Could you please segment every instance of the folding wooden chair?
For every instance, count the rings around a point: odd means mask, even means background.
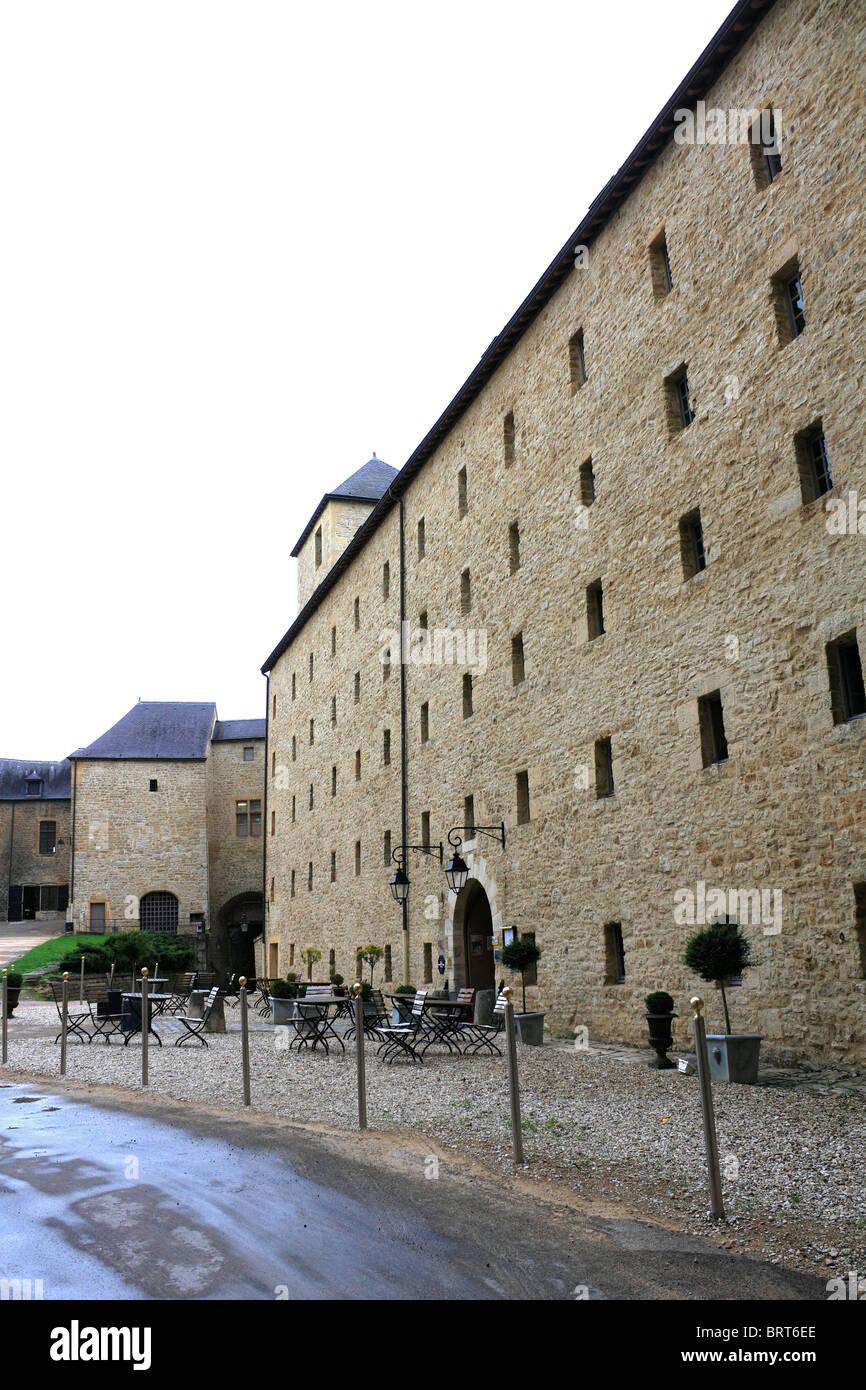
[[[182,1015],[173,1022],[179,1023],[185,1031],[175,1040],[175,1046],[180,1047],[192,1039],[207,1047],[208,1045],[204,1032],[219,992],[218,986],[213,986],[209,992],[205,1001],[201,1018],[190,1018]]]

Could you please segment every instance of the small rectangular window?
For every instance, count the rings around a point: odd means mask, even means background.
[[[684,365],[665,379],[666,407],[669,432],[672,436],[686,429],[694,419],[694,413],[691,405],[687,369]]]
[[[276,749],[272,753],[272,773],[271,771],[272,778],[276,778],[277,764],[277,760]]]
[[[386,867],[391,865],[392,861],[392,831],[386,830],[383,836],[383,862]]]
[[[255,837],[261,837],[262,831],[262,804],[260,799],[258,800],[252,800],[249,802],[250,812],[250,836]]]
[[[273,876],[270,878],[270,882],[269,897],[270,901],[275,901],[275,879]]]
[[[462,679],[462,690],[463,718],[467,719],[473,715],[473,678],[471,673],[465,673]]]
[[[602,581],[598,579],[586,588],[586,604],[588,640],[593,640],[605,632],[604,617],[604,605]]]
[[[504,462],[506,467],[510,467],[515,462],[515,423],[513,411],[509,411],[504,417],[503,426],[503,438]]]
[[[475,819],[475,808],[473,795],[467,795],[464,799],[464,825],[469,839],[474,835]]]
[[[461,577],[460,591],[461,613],[464,615],[470,613],[472,604],[471,593],[471,576],[469,568],[462,570]]]
[[[424,558],[426,551],[426,527],[425,520],[423,517],[418,521],[417,528],[417,553],[419,562]]]
[[[579,485],[580,499],[583,506],[588,507],[595,501],[595,481],[592,458],[590,457],[580,466],[579,475]]]
[[[243,746],[242,759],[245,762],[254,762],[254,746]]]
[[[518,522],[513,522],[509,527],[509,565],[510,573],[513,574],[519,569],[521,563],[520,548],[520,531]]]
[[[292,735],[291,751],[292,761],[297,761],[297,740],[296,735]]]
[[[663,231],[650,245],[650,270],[654,298],[657,302],[667,297],[673,286],[668,249],[665,233]]]
[[[699,722],[703,765],[706,767],[723,762],[728,759],[728,748],[724,725],[722,701],[718,690],[701,697],[698,702]]]
[[[360,877],[361,871],[361,843],[360,839],[355,842],[355,875]]]
[[[314,785],[312,782],[309,786],[309,790],[308,809],[312,811],[314,808]]]
[[[296,871],[292,868],[290,876],[290,897],[295,899],[296,893]],[[292,949],[290,959],[290,964],[293,964],[293,947]]]
[[[248,802],[244,800],[236,802],[236,835],[239,837],[247,837],[249,834],[249,823]]]
[[[355,759],[355,780],[361,780],[361,749],[356,750]]]
[[[294,701],[296,698],[296,673],[294,672],[292,673],[291,694],[291,699]]]
[[[793,257],[773,278],[771,284],[772,302],[779,345],[784,347],[804,331],[806,324],[802,287],[798,260]]]
[[[432,943],[424,943],[423,948],[423,983],[430,984],[433,980],[433,970]]]
[[[353,619],[355,632],[360,630],[360,601],[359,597],[354,598],[353,613]]]
[[[391,761],[391,729],[386,727],[383,731],[383,765],[388,766]]]
[[[529,784],[528,771],[524,770],[516,773],[516,788],[517,824],[528,823],[531,818]]]
[[[271,818],[271,836],[274,836],[276,832],[276,811],[272,809]]]
[[[337,629],[335,625],[331,629],[331,654],[332,658],[336,656],[337,644]]]
[[[319,568],[322,563],[323,554],[322,549],[322,528],[318,527],[315,533],[315,567]]]
[[[467,514],[468,508],[467,483],[467,469],[463,465],[458,472],[458,515],[462,518]]]
[[[309,742],[310,746],[314,746],[314,720],[310,718],[309,725]]]
[[[277,698],[276,694],[273,694],[272,699],[272,717],[275,721],[277,714]]]
[[[311,860],[308,864],[308,892],[312,892],[313,886],[313,863]]]
[[[354,680],[354,703],[359,703],[361,696],[361,676],[359,671],[355,673]]]
[[[614,784],[612,754],[612,745],[610,737],[596,740],[594,748],[596,793],[598,799],[614,796]]]
[[[512,637],[512,681],[515,686],[523,682],[525,678],[525,665],[523,636],[521,632]]]
[[[845,723],[866,713],[866,694],[856,629],[850,631],[826,646],[826,651],[830,683],[831,705],[835,724]]]
[[[682,565],[685,580],[689,580],[706,568],[706,559],[701,516],[698,508],[681,518],[679,527]]]
[[[391,674],[392,660],[391,648],[389,645],[382,653],[382,676],[383,682],[388,680]]]
[[[331,703],[331,723],[332,727],[337,727],[337,703],[336,696],[332,696]]]
[[[155,779],[149,779],[149,791],[154,792],[158,791],[158,780],[154,778]]]
[[[424,631],[428,630],[429,623],[428,616],[428,610],[424,609],[419,612],[419,628]]]
[[[803,503],[812,502],[829,491],[834,486],[823,429],[821,421],[816,421],[808,428],[795,436],[795,446]]]
[[[331,883],[336,882],[336,852],[331,850],[330,879]]]
[[[52,855],[56,853],[57,837],[57,823],[53,819],[39,822],[38,851],[40,855]]]
[[[762,111],[750,129],[750,154],[756,185],[761,188],[767,188],[781,171],[782,165],[773,110],[768,106]]]
[[[311,652],[309,655],[309,681],[312,682],[314,678],[314,654]]]
[[[422,743],[429,741],[429,702],[424,702],[420,708],[420,738]]]
[[[336,765],[332,765],[331,774],[331,793],[332,797],[335,797],[337,793],[337,769]]]
[[[392,949],[389,943],[384,946],[384,982],[391,983],[393,979],[392,968]]]
[[[584,337],[584,331],[581,329],[573,334],[569,342],[569,354],[570,376],[572,391],[579,389],[587,380]]]
[[[625,983],[626,977],[624,946],[621,923],[610,923],[604,926],[605,950],[605,985],[616,985]]]
[[[382,592],[383,600],[388,598],[390,594],[390,565],[387,560],[383,565],[382,578]]]
[[[424,848],[430,848],[431,841],[430,837],[431,833],[431,814],[428,810],[421,814],[421,843]]]
[[[297,796],[293,795],[291,801],[291,821],[293,824],[296,823],[296,797]]]

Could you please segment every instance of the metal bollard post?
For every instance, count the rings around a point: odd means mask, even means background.
[[[84,985],[85,963],[85,957],[82,953],[81,959],[80,974],[79,1001],[79,1005],[83,1007],[84,1001]]]
[[[67,1036],[68,1024],[68,990],[69,972],[64,972],[62,978],[61,1038],[61,1048],[60,1075],[65,1077],[66,1069]]]
[[[356,1055],[357,1067],[358,1105],[359,1129],[367,1129],[366,1098],[365,1054],[364,1014],[361,982],[356,982],[353,987],[355,996]]]
[[[716,1219],[725,1219],[725,1212],[723,1203],[717,1139],[714,1116],[705,1029],[705,1021],[702,1015],[704,1000],[696,995],[690,1001],[694,1016],[694,1034],[701,1099],[703,1126],[708,1169],[712,1217]]]
[[[142,1086],[148,1086],[149,1038],[149,1016],[148,983],[148,968],[143,968],[141,974],[142,981],[141,1002],[142,1057]]]
[[[7,972],[5,968],[2,972],[2,1063],[6,1065],[8,1058],[7,1021],[7,1015],[8,995]]]
[[[241,976],[238,981],[240,1002],[241,1020],[240,1018],[242,1053],[243,1097],[243,1103],[248,1108],[251,1104],[248,1016],[246,977]]]
[[[522,1142],[522,1126],[517,1063],[516,1040],[513,1006],[511,1000],[511,988],[507,987],[502,991],[506,998],[505,1013],[505,1025],[508,1079],[514,1158],[515,1164],[519,1166],[525,1164]]]

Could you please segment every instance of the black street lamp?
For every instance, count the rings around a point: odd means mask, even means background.
[[[503,822],[496,826],[457,826],[448,831],[448,843],[455,850],[445,869],[446,879],[451,890],[457,894],[464,888],[468,878],[469,870],[459,851],[464,837],[458,832],[469,832],[470,838],[480,835],[485,835],[498,841],[505,849],[505,827]]]
[[[401,845],[394,849],[391,856],[393,862],[397,864],[397,870],[391,878],[389,884],[393,897],[398,904],[402,904],[407,901],[410,883],[405,871],[405,862],[406,854],[410,851],[438,857],[441,866],[443,859],[443,847],[441,842],[435,846]]]

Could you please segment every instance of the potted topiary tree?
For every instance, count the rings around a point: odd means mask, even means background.
[[[307,975],[308,981],[312,982],[312,972],[313,966],[322,958],[322,951],[314,946],[308,945],[301,950],[300,955],[307,967]]]
[[[538,1011],[528,1012],[526,1002],[526,974],[539,960],[541,951],[534,941],[524,938],[518,938],[504,947],[501,952],[500,959],[509,969],[521,974],[523,1010],[515,1015],[516,1035],[521,1042],[532,1045],[539,1045],[543,1044],[544,1012]]]
[[[13,1013],[19,1002],[20,992],[23,982],[23,975],[12,970],[8,970],[6,975],[7,995],[7,1017],[12,1017]]]
[[[751,1084],[757,1081],[761,1035],[732,1033],[725,986],[735,977],[741,976],[753,963],[750,944],[736,922],[726,920],[713,923],[689,938],[682,957],[684,964],[704,981],[715,985],[721,991],[726,1027],[726,1034],[706,1034],[711,1079]]]
[[[330,982],[333,988],[333,992],[335,996],[342,997],[346,997],[346,990],[344,982],[344,977],[340,974],[336,972],[332,972],[330,976]]]
[[[650,1045],[656,1050],[656,1058],[647,1065],[656,1069],[670,1069],[675,1067],[675,1063],[671,1062],[666,1054],[672,1043],[672,1021],[677,1015],[673,1012],[674,1000],[670,994],[664,991],[655,991],[644,998],[647,1011],[645,1016],[648,1023]]]
[[[271,981],[268,992],[270,1001],[271,1021],[275,1024],[284,1024],[297,1016],[297,1000],[306,994],[306,985],[298,981],[296,974],[291,974],[285,979],[278,979]]]
[[[373,983],[373,976],[375,967],[384,954],[384,948],[374,944],[368,944],[360,953],[360,959],[368,965],[370,969],[370,982],[371,988]]]

